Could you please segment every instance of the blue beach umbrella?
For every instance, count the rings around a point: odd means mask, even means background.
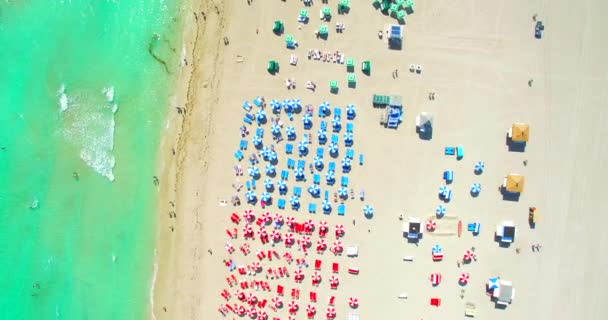
[[[269,155],[271,152],[271,150],[267,147],[263,147],[260,153],[263,158],[266,159],[267,159]]]
[[[346,143],[348,144],[353,142],[353,133],[351,132],[346,132],[344,135],[345,144]]]
[[[436,254],[441,253],[442,253],[442,247],[440,245],[436,244],[432,247],[432,253]]]
[[[446,207],[443,205],[439,205],[436,209],[436,215],[439,217],[443,217],[445,215],[446,211]]]
[[[330,212],[331,210],[331,204],[328,200],[324,200],[322,203],[322,208],[324,212]]]
[[[292,126],[288,126],[285,131],[286,134],[288,138],[288,140],[292,140],[295,139],[295,128]]]
[[[271,128],[271,133],[276,136],[280,135],[281,131],[281,127],[277,124],[273,124]]]
[[[266,192],[263,192],[261,196],[260,195],[260,200],[266,202],[270,202],[268,201],[272,198],[271,197],[270,193]]]
[[[315,184],[313,184],[308,188],[308,192],[314,197],[318,196],[320,193],[320,189],[319,185]]]
[[[261,146],[262,142],[262,138],[260,136],[256,135],[255,134],[252,138],[252,141],[253,145],[257,147],[257,146]]]
[[[322,169],[323,165],[323,159],[320,157],[318,156],[313,159],[313,161],[314,167],[318,169]]]
[[[266,115],[264,111],[264,110],[261,109],[257,111],[256,114],[257,121],[262,122],[266,119]]]
[[[304,176],[304,169],[302,168],[296,168],[295,171],[295,175],[296,179],[301,180],[303,180]]]
[[[328,171],[325,176],[326,180],[328,184],[333,183],[335,180],[335,175],[334,171]]]
[[[444,185],[439,187],[439,194],[440,196],[444,196],[447,192],[448,191],[448,187]]]
[[[320,144],[322,144],[326,142],[327,140],[327,135],[326,130],[320,129],[318,131],[318,139]]]
[[[264,180],[264,186],[266,190],[271,190],[273,188],[273,184],[272,179],[268,178]]]
[[[252,191],[248,191],[245,193],[245,197],[248,203],[250,203],[255,202],[256,198],[255,193]]]
[[[290,113],[293,111],[293,103],[290,99],[286,99],[284,100],[283,101],[283,107],[285,111],[285,112]]]
[[[277,153],[275,152],[269,152],[268,156],[267,158],[269,162],[273,162],[277,160]]]
[[[338,193],[339,197],[344,199],[348,197],[348,189],[345,187],[341,187],[338,191]]]
[[[351,120],[355,117],[355,106],[353,104],[349,104],[346,106],[346,110],[347,118]]]
[[[373,215],[374,211],[373,207],[369,205],[366,205],[363,210],[365,217],[369,218]]]
[[[330,145],[329,143],[328,150],[330,154],[337,154],[338,152],[338,145],[335,143],[331,143]]]
[[[298,207],[299,205],[299,197],[295,195],[291,196],[290,201],[290,205],[291,203],[292,207]]]
[[[278,189],[281,191],[286,191],[287,189],[287,185],[285,180],[280,180],[277,184]]]
[[[319,107],[320,108],[320,112],[323,116],[327,116],[329,112],[330,108],[330,104],[326,101],[325,101],[321,103]]]
[[[255,177],[259,176],[260,172],[258,168],[258,167],[253,166],[255,167],[251,167],[248,169],[248,173],[251,177]]]
[[[497,278],[490,278],[487,285],[488,285],[488,289],[491,290],[498,289],[499,287],[499,279]]]
[[[341,122],[340,118],[336,117],[334,117],[331,122],[333,130],[336,132],[339,132],[341,128]]]
[[[272,175],[276,173],[276,169],[275,169],[274,165],[270,164],[267,164],[265,167],[265,171],[267,175]]]
[[[305,115],[304,113],[302,120],[303,120],[304,128],[308,129],[308,128],[312,127],[312,118],[310,114],[306,113]]]
[[[272,109],[274,113],[280,113],[281,109],[281,104],[278,100],[274,99],[272,100],[271,100],[269,104]]]
[[[479,193],[481,190],[481,185],[479,183],[475,183],[473,184],[472,184],[470,192],[473,194],[479,194]]]
[[[301,100],[296,98],[292,100],[292,104],[294,109],[300,109],[301,107]]]
[[[298,151],[300,154],[301,155],[305,155],[308,151],[308,143],[305,141],[300,141],[298,145]]]
[[[482,173],[485,168],[485,163],[482,161],[478,161],[474,166],[474,171],[477,173]]]
[[[343,171],[348,171],[350,169],[351,165],[351,161],[348,157],[344,157],[341,161],[341,166],[342,164]]]

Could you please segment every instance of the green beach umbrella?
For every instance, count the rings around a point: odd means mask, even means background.
[[[335,80],[331,80],[329,84],[330,84],[330,89],[334,90],[338,88],[338,82]]]
[[[406,13],[405,10],[399,10],[397,13],[397,18],[400,22],[404,22],[405,20]]]
[[[412,0],[407,0],[403,1],[405,2],[405,7],[410,8],[412,8],[414,4],[414,1]]]
[[[328,33],[328,29],[327,25],[323,25],[319,27],[319,34],[323,35],[327,35]]]
[[[351,84],[356,82],[356,79],[354,74],[348,74],[347,77],[348,82],[351,83]]]
[[[347,71],[350,72],[354,71],[354,60],[351,58],[347,58],[345,62],[346,62]]]
[[[278,20],[274,22],[273,31],[273,32],[278,33],[282,31],[283,29],[283,23],[279,20]]]
[[[286,35],[285,40],[285,42],[290,43],[288,42],[293,42],[293,36],[291,35]]]
[[[371,71],[371,62],[368,60],[367,60],[363,62],[361,68],[363,73],[369,74]]]
[[[405,0],[395,0],[394,3],[399,6],[402,6],[404,4]]]
[[[399,5],[395,4],[391,4],[389,10],[391,14],[396,13],[398,11],[399,7]]]
[[[300,12],[300,17],[307,17],[308,13],[308,10],[306,9],[301,9]]]
[[[345,7],[349,7],[349,2],[351,1],[347,0],[341,0],[340,3],[341,6]]]
[[[323,7],[322,12],[325,17],[329,16],[331,15],[331,11],[329,7]]]

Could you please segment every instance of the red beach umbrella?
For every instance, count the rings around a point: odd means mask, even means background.
[[[307,247],[309,247],[311,244],[311,240],[310,236],[306,235],[305,234],[302,238],[302,245],[303,245]]]
[[[314,222],[310,219],[304,223],[304,226],[305,232],[310,233],[314,231],[315,226]]]
[[[328,307],[326,313],[326,317],[329,319],[334,319],[336,316],[336,312],[334,307]]]
[[[295,241],[294,236],[292,233],[286,233],[284,237],[284,242],[286,246],[290,246],[293,245],[294,241]]]
[[[467,273],[462,273],[459,278],[459,283],[460,283],[464,285],[466,285],[468,283],[469,279],[469,274]]]
[[[258,313],[257,320],[267,320],[268,316],[266,311],[262,310],[261,309]]]
[[[433,220],[428,220],[426,224],[426,230],[429,231],[434,231],[436,227],[436,222]]]
[[[436,286],[440,284],[442,279],[441,274],[438,273],[434,273],[430,275],[430,280],[433,286]]]
[[[304,277],[303,272],[301,269],[296,269],[294,272],[294,279],[295,281],[299,281],[303,280]]]
[[[284,220],[282,215],[278,213],[277,212],[274,216],[274,221],[276,224],[280,224],[283,223],[283,219]]]
[[[246,299],[245,294],[244,292],[239,289],[238,289],[235,294],[235,296],[236,296],[238,300],[243,301]]]
[[[331,286],[335,286],[339,284],[339,278],[334,275],[332,275],[331,277],[330,275],[329,282]]]
[[[321,274],[319,272],[315,271],[311,276],[312,283],[313,285],[318,284],[321,280]]]
[[[344,227],[344,225],[340,224],[339,224],[335,226],[335,234],[337,238],[343,236],[345,232]]]
[[[252,209],[248,209],[244,211],[244,217],[248,224],[254,221],[255,220],[255,216]]]
[[[332,249],[332,252],[337,255],[343,251],[343,247],[342,242],[338,240],[339,241],[334,241],[334,242],[331,249]]]
[[[468,262],[472,261],[474,254],[472,251],[468,250],[467,250],[464,255],[463,258],[464,261]]]
[[[256,311],[255,307],[252,307],[248,310],[247,315],[251,318],[255,318],[257,315],[257,309]]]
[[[264,223],[268,223],[272,221],[271,215],[270,212],[267,212],[263,213],[261,217]]]
[[[275,297],[271,299],[271,301],[276,308],[278,308],[282,307],[283,303],[280,297]]]
[[[251,225],[247,225],[243,227],[243,233],[246,238],[251,237],[253,237],[253,227],[252,229]]]
[[[286,224],[292,229],[295,224],[295,218],[292,216],[288,216],[286,219]]]
[[[250,292],[247,298],[247,303],[251,305],[255,304],[257,301],[257,296],[255,294],[251,293]]]
[[[253,261],[250,266],[252,270],[256,272],[260,270],[261,269],[261,265],[259,261]]]
[[[327,221],[321,221],[319,224],[319,230],[320,232],[324,232],[328,231],[328,225]]]
[[[297,302],[292,300],[288,305],[289,313],[294,314],[298,311],[299,307],[298,303]]]
[[[355,297],[350,297],[348,302],[350,307],[353,308],[357,308],[359,303],[358,299]]]
[[[275,229],[276,230],[272,230],[271,235],[271,239],[272,237],[273,241],[277,242],[281,240],[281,233]]]
[[[317,241],[317,248],[316,246],[317,252],[322,252],[327,249],[327,244],[325,240],[323,239],[321,239]]]
[[[316,312],[316,307],[313,305],[309,305],[311,304],[307,305],[306,310],[307,316],[310,318],[314,317],[314,316]]]
[[[236,311],[236,313],[240,316],[241,316],[245,315],[246,311],[245,307],[241,305],[242,306],[238,306],[235,311]]]

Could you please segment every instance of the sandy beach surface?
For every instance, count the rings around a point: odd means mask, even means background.
[[[236,193],[230,184],[243,183],[246,177],[235,177],[233,169],[243,115],[242,103],[259,95],[269,99],[297,98],[315,107],[313,133],[318,129],[317,106],[324,100],[335,106],[356,105],[354,151],[365,154],[365,165],[354,164],[350,179],[353,189],[366,189],[366,201],[347,200],[346,216],[308,214],[305,205],[312,200],[306,193],[299,213],[268,206],[268,211],[347,226],[343,244],[359,246],[359,258],[311,253],[306,260],[323,259],[325,264],[338,261],[342,267],[356,266],[362,271],[354,277],[341,270],[339,290],[331,290],[325,281],[317,288],[310,284],[311,267],[304,269],[307,277],[301,285],[299,320],[306,318],[307,291],[319,292],[316,318],[324,319],[328,296],[336,296],[337,319],[347,319],[350,311],[367,320],[388,315],[408,319],[464,318],[464,303],[475,303],[479,319],[604,319],[607,313],[600,303],[607,298],[604,271],[608,264],[605,208],[601,195],[608,149],[600,139],[608,134],[607,93],[608,75],[606,35],[607,26],[601,15],[608,9],[606,2],[526,1],[418,1],[414,13],[407,17],[403,50],[389,50],[376,33],[393,20],[362,1],[353,1],[348,15],[336,15],[336,0],[329,0],[334,15],[330,23],[328,40],[317,39],[313,31],[322,24],[318,17],[321,0],[309,8],[310,22],[298,28],[297,16],[302,6],[301,1],[255,1],[248,5],[246,1],[199,1],[184,9],[188,26],[185,37],[188,65],[183,67],[184,80],[172,105],[186,107],[185,115],[169,116],[162,149],[163,195],[160,204],[156,275],[153,285],[151,319],[221,319],[218,307],[226,302],[219,294],[223,288],[235,293],[224,280],[230,274],[221,260],[253,261],[237,251],[230,256],[223,247],[228,240],[238,247],[245,239],[229,240],[224,230],[235,227],[229,219],[231,211],[241,214],[249,207],[261,215],[261,206],[219,204]],[[399,215],[427,220],[435,214],[442,171],[454,169],[453,196],[444,219],[437,221],[449,230],[451,221],[462,221],[465,227],[461,237],[426,233],[418,246],[406,243]],[[396,131],[378,125],[383,110],[371,107],[374,93],[403,95],[405,120]],[[307,59],[307,50],[340,51],[355,59],[357,88],[346,88],[346,66]],[[512,304],[503,309],[496,308],[484,291],[488,278],[497,276],[512,282],[517,292]],[[524,152],[508,151],[505,133],[513,122],[530,123],[530,139]],[[504,176],[513,171],[526,177],[525,188],[518,201],[506,201],[498,190]],[[513,220],[519,229],[515,243],[505,249],[494,241],[494,229],[504,220]],[[415,131],[414,116],[423,111],[434,114],[433,139],[421,141]],[[300,47],[287,50],[283,38],[272,33],[272,21],[284,20],[286,33],[294,36]],[[458,146],[466,150],[462,160],[443,155],[444,146]],[[540,218],[535,230],[527,224],[529,206],[537,206]],[[272,292],[259,293],[270,300],[278,283],[285,283],[288,290],[296,286],[292,279],[271,280]],[[478,261],[458,267],[463,253],[474,246]],[[547,26],[542,40],[534,39],[534,15]],[[446,257],[440,262],[431,261],[431,246],[441,244]],[[280,62],[280,72],[272,77],[265,69],[271,58]],[[466,231],[466,223],[481,222],[481,232],[477,237]],[[365,203],[375,206],[374,218],[365,220],[361,211]],[[359,65],[362,60],[372,61],[371,77],[361,74]],[[429,274],[438,272],[444,280],[437,288],[430,285]],[[468,190],[475,181],[483,186],[479,197],[471,197]],[[341,84],[339,94],[331,94],[327,83],[335,78]],[[483,174],[475,176],[472,165],[481,160],[487,165]],[[348,307],[347,298],[357,296],[361,305],[355,310]],[[458,285],[458,276],[465,271],[471,278],[466,286]],[[296,78],[297,89],[286,90],[285,78]],[[301,256],[301,252],[278,245],[273,249]],[[432,296],[443,299],[440,308],[428,305]],[[410,63],[422,66],[422,74],[408,72]],[[293,123],[299,135],[303,132],[300,114]],[[266,309],[272,316],[288,319],[285,307],[276,314]],[[300,58],[297,67],[287,64],[292,53]],[[315,93],[304,88],[308,80],[318,84]],[[335,22],[345,23],[345,32],[335,33]],[[279,164],[283,165],[287,158],[280,143]],[[249,240],[253,249],[273,247]],[[530,245],[541,243],[541,252],[532,252]],[[403,262],[404,255],[413,256],[414,262]],[[408,299],[396,299],[400,293],[408,293]],[[428,92],[435,92],[435,100],[428,100]],[[291,301],[287,292],[283,303]],[[270,266],[284,263],[276,260]]]

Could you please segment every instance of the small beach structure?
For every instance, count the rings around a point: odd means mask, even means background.
[[[511,282],[497,278],[490,278],[487,284],[487,288],[491,295],[492,299],[496,304],[506,306],[512,303],[515,296],[515,290]]]
[[[278,35],[280,35],[284,30],[284,23],[279,20],[275,20],[273,26],[273,32]]]
[[[365,75],[370,75],[371,71],[371,62],[368,60],[364,60],[361,65],[361,69],[362,73],[367,74]]]
[[[404,223],[403,227],[403,231],[404,235],[409,240],[414,242],[419,241],[422,235],[421,224],[422,224],[420,219],[418,218],[410,217],[407,223]]]
[[[504,191],[511,193],[519,193],[523,192],[524,186],[524,180],[525,182],[524,176],[516,173],[510,173],[509,175],[504,178],[502,187]]]
[[[402,102],[402,96],[398,95],[389,95],[388,105],[385,113],[380,120],[380,124],[385,126],[387,128],[392,128],[396,129],[402,121],[402,109],[403,111]]]
[[[505,244],[513,243],[515,239],[517,232],[516,227],[513,221],[503,221],[502,224],[498,225],[496,229],[496,233],[495,234],[497,239],[502,243],[507,243]]]
[[[279,70],[279,64],[278,62],[274,60],[270,60],[268,63],[267,71],[271,74],[274,74],[278,72]]]
[[[404,26],[391,24],[386,27],[387,38],[386,38],[388,45],[389,49],[394,49],[399,50],[402,48],[403,36],[403,27]]]
[[[529,124],[521,123],[514,123],[508,131],[508,138],[512,141],[510,142],[521,143],[526,143],[529,139]]]
[[[417,131],[421,137],[427,135],[429,135],[432,131],[433,121],[433,117],[430,113],[422,112],[416,116],[416,127]]]

